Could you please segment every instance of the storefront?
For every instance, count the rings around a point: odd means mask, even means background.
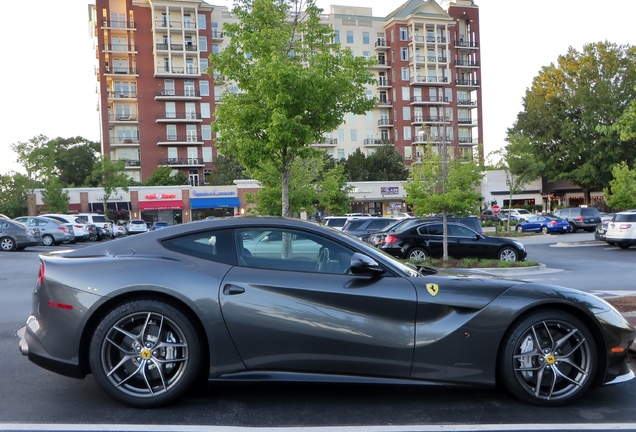
[[[237,186],[213,186],[211,187],[198,187],[190,190],[190,204],[192,220],[200,220],[209,217],[226,217],[241,214],[241,203],[238,197]]]
[[[138,196],[138,202],[139,216],[133,213],[132,218],[138,218],[150,223],[157,221],[164,221],[171,225],[179,224],[183,222],[183,213],[185,206],[180,187],[167,187],[140,190]]]
[[[107,197],[107,211],[104,213],[104,190],[92,191],[88,191],[88,212],[93,213],[105,214],[110,219],[116,222],[120,220],[129,220],[131,207],[130,198],[130,192],[117,191]]]
[[[405,200],[406,195],[401,181],[388,181],[386,182],[351,182],[347,184],[352,188],[348,194],[353,198],[350,204],[352,213],[357,213],[387,216],[389,217],[400,212],[407,212],[407,206]]]

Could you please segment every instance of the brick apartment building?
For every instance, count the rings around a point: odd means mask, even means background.
[[[199,0],[98,0],[89,7],[92,34],[95,42],[102,152],[110,155],[112,160],[125,160],[127,174],[136,181],[145,181],[157,166],[167,165],[186,174],[193,186],[205,185],[217,154],[211,127],[216,104],[221,103],[224,91],[238,91],[217,77],[206,75],[209,54],[224,49],[228,42],[223,33],[223,24],[235,20],[227,8],[208,4]],[[472,158],[476,144],[482,142],[479,10],[472,0],[410,0],[385,17],[373,17],[371,8],[335,6],[321,16],[323,23],[334,28],[336,41],[351,48],[355,55],[375,58],[379,61],[372,67],[377,83],[366,88],[367,97],[378,99],[378,107],[365,115],[347,115],[345,123],[314,145],[338,159],[346,158],[358,148],[370,155],[378,146],[391,143],[409,164],[417,158],[418,146],[429,143],[449,149],[454,157]]]

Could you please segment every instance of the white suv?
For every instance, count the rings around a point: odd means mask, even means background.
[[[108,232],[108,236],[113,239],[114,235],[113,222],[108,219],[105,215],[103,215],[92,213],[81,213],[77,215],[77,216],[97,226],[101,227]]]
[[[76,240],[81,241],[85,241],[96,238],[97,234],[96,226],[81,218],[76,215],[52,214],[42,214],[41,216],[47,217],[65,223],[72,224],[75,235]]]
[[[626,249],[636,244],[636,210],[629,210],[631,211],[618,212],[608,224],[605,239],[609,244],[617,244],[621,249]]]

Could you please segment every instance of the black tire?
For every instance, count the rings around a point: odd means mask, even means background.
[[[506,246],[501,249],[498,252],[497,256],[499,260],[504,261],[516,261],[519,259],[519,255],[517,250],[512,247]]]
[[[570,224],[570,230],[569,230],[570,232],[575,233],[577,232],[577,229],[573,222],[572,224],[570,221],[569,226]]]
[[[516,229],[517,232],[521,233],[525,232],[523,230],[523,227],[521,226],[517,226]]]
[[[548,227],[546,226],[542,226],[541,231],[542,234],[548,234]]]
[[[620,248],[623,249],[627,249],[631,246],[629,244],[619,243],[617,243]]]
[[[570,403],[582,395],[592,383],[597,365],[596,345],[590,332],[582,322],[571,314],[558,310],[548,309],[531,313],[511,327],[504,338],[500,349],[498,363],[499,381],[511,393],[520,399],[533,404],[543,406],[560,406]]]
[[[614,242],[607,242],[608,245],[613,246],[617,243]]]
[[[55,244],[55,241],[52,235],[47,234],[43,236],[41,241],[43,245],[47,246],[51,246]]]
[[[8,237],[2,237],[4,238],[0,238],[0,250],[5,251],[14,251],[16,248],[16,244],[14,240],[12,238]]]
[[[407,259],[409,259],[415,261],[425,261],[428,255],[426,251],[423,248],[416,247],[409,249],[409,250],[407,254]]]
[[[160,407],[173,402],[181,397],[194,383],[199,375],[203,355],[199,336],[191,320],[178,309],[167,303],[156,300],[136,300],[121,305],[114,309],[100,322],[91,340],[89,356],[91,369],[95,379],[102,389],[115,400],[131,407],[144,408]],[[130,352],[138,352],[140,356],[132,356],[126,359]]]

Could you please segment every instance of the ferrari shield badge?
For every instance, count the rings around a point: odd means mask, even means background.
[[[427,284],[426,287],[431,296],[435,296],[438,293],[439,289],[438,285],[436,284]]]

